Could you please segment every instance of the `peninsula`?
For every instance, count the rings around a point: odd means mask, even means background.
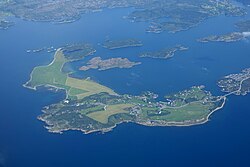
[[[134,66],[141,64],[140,62],[132,62],[130,61],[126,58],[113,58],[105,60],[102,60],[101,57],[94,57],[88,62],[86,66],[81,66],[79,70],[86,71],[90,69],[97,69],[101,71],[110,69],[115,68],[132,68]]]

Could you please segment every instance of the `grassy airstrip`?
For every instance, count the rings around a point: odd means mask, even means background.
[[[61,89],[65,89],[67,94],[68,99],[69,98],[75,99],[81,99],[88,96],[99,93],[104,92],[106,92],[110,94],[116,94],[114,91],[106,87],[88,79],[79,79],[73,78],[68,76],[68,74],[62,72],[62,69],[65,63],[69,62],[68,61],[64,56],[62,51],[60,49],[56,52],[53,62],[46,66],[41,66],[34,68],[34,69],[31,74],[31,79],[27,82],[25,86],[35,89],[39,86],[48,86],[55,87]]]

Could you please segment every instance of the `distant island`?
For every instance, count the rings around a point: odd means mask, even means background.
[[[177,45],[174,47],[170,48],[166,48],[162,50],[153,52],[146,52],[141,54],[140,57],[146,57],[155,58],[164,59],[168,59],[173,57],[177,51],[183,51],[188,50],[188,47],[186,47],[181,45]]]
[[[235,32],[231,33],[223,35],[213,35],[199,39],[196,41],[205,43],[208,42],[231,42],[240,41],[244,39],[249,36],[250,36],[250,32],[248,35],[248,33]]]
[[[165,31],[167,31],[171,33],[174,33],[187,30],[191,28],[196,26],[199,23],[184,22],[180,22],[171,21],[167,22],[164,22],[160,23],[156,22],[152,22],[148,28],[147,27],[146,32],[151,33],[157,33],[155,34],[161,33]]]
[[[30,80],[23,86],[36,90],[42,87],[46,87],[50,90],[64,90],[67,98],[57,103],[44,107],[43,112],[38,118],[47,124],[46,128],[51,132],[56,133],[61,133],[68,130],[80,130],[86,134],[94,132],[106,132],[111,130],[119,124],[125,122],[132,122],[147,126],[188,126],[206,123],[212,113],[222,108],[226,101],[226,97],[239,91],[243,94],[249,92],[250,86],[249,82],[250,80],[249,69],[244,70],[243,73],[227,76],[222,80],[218,82],[220,87],[223,87],[223,91],[231,93],[221,96],[214,96],[208,91],[204,90],[204,86],[194,86],[185,90],[165,96],[165,101],[158,100],[158,95],[151,92],[146,92],[136,96],[126,94],[120,95],[111,89],[92,80],[90,78],[82,79],[72,78],[69,74],[62,71],[64,64],[72,61],[76,61],[94,53],[95,50],[88,44],[76,44],[60,48],[56,52],[53,61],[48,65],[35,67],[30,76]],[[230,89],[233,85],[237,88]],[[97,61],[103,61],[98,58]],[[227,78],[233,79],[233,82]]]
[[[134,39],[127,39],[123,40],[107,40],[101,45],[105,48],[113,50],[111,49],[117,49],[131,47],[138,47],[143,46],[143,44],[140,40]]]
[[[12,22],[4,20],[0,20],[0,31],[1,29],[5,30],[13,26],[14,26],[14,22]]]
[[[6,30],[11,27],[15,25],[15,23],[11,21],[8,21],[8,16],[10,16],[10,14],[8,12],[4,11],[3,12],[0,8],[0,30]],[[0,7],[5,4],[5,1],[1,1],[3,2],[0,2]]]
[[[90,69],[97,69],[101,71],[110,69],[115,68],[132,68],[134,66],[141,64],[140,62],[132,62],[130,61],[126,58],[113,58],[105,60],[102,60],[101,57],[94,57],[88,62],[86,66],[81,66],[79,70],[86,71]]]
[[[120,1],[114,0],[100,0],[96,1],[90,0],[76,0],[72,1],[66,0],[55,1],[47,0],[39,1],[41,0],[31,0],[33,1],[24,0],[20,1],[16,0],[2,0],[0,3],[0,12],[7,13],[12,16],[25,20],[34,21],[58,23],[71,23],[80,19],[83,14],[103,11],[103,9],[124,8],[130,7],[133,10],[125,17],[132,22],[136,22],[155,23],[146,30],[149,32],[158,33],[166,31],[173,33],[189,29],[196,26],[208,18],[222,15],[229,16],[242,16],[247,14],[246,10],[242,7],[230,1],[208,0],[166,0],[151,1],[147,0],[124,0]]]
[[[239,31],[244,32],[250,32],[250,20],[242,20],[244,21],[240,21],[235,24],[236,27]]]
[[[50,47],[45,47],[34,49],[27,49],[26,52],[29,53],[37,53],[44,52],[44,51],[48,53],[55,52],[57,49],[52,46]]]
[[[199,39],[196,41],[201,42],[231,42],[240,41],[242,40],[250,37],[250,20],[244,20],[246,21],[242,21],[235,23],[235,25],[238,31],[222,35],[213,35]]]
[[[135,11],[130,14],[127,18],[135,22],[147,22],[151,23],[149,27],[145,31],[152,33],[160,33],[165,31],[169,32],[174,33],[186,30],[196,26],[208,18],[217,16],[221,15],[232,16],[241,16],[246,15],[247,11],[242,8],[237,6],[229,1],[225,1],[211,0],[207,1],[199,0],[192,0],[188,1],[182,0],[178,1],[174,0],[172,1],[163,1],[152,4],[153,5],[148,5]],[[161,21],[166,20],[168,21]]]

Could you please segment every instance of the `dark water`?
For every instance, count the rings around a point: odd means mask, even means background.
[[[134,61],[141,61],[142,65],[129,69],[114,69],[102,72],[91,70],[85,73],[84,76],[90,76],[97,81],[110,87],[120,93],[139,94],[143,91],[150,90],[158,93],[162,96],[168,93],[178,91],[194,85],[204,85],[216,95],[221,94],[215,82],[224,75],[240,71],[250,65],[250,43],[246,41],[227,44],[223,43],[214,43],[202,44],[195,42],[197,38],[213,34],[221,34],[234,31],[233,23],[240,18],[228,18],[222,17],[209,19],[199,26],[186,32],[181,32],[175,35],[166,33],[160,34],[144,34],[146,23],[131,23],[120,18],[128,13],[129,9],[107,11],[86,16],[74,24],[56,25],[45,23],[34,23],[17,20],[17,25],[6,31],[0,31],[0,69],[1,73],[0,94],[0,166],[9,167],[62,167],[70,166],[74,167],[93,166],[200,166],[237,166],[246,167],[250,166],[250,108],[249,104],[250,96],[233,96],[229,98],[224,109],[217,112],[211,117],[211,121],[205,125],[179,128],[175,127],[145,127],[133,124],[121,124],[111,132],[103,135],[99,134],[84,135],[79,132],[68,132],[61,135],[48,133],[41,122],[36,119],[40,113],[43,106],[56,102],[63,98],[63,95],[42,91],[35,92],[21,87],[29,78],[29,74],[35,66],[49,63],[53,59],[53,54],[26,54],[26,49],[53,45],[58,46],[69,43],[82,42],[91,42],[99,51],[95,54],[104,58],[115,57],[126,57]],[[189,51],[178,54],[172,59],[166,61],[162,60],[142,59],[137,56],[141,51],[155,50],[180,44],[191,47]],[[143,40],[145,47],[139,48],[123,49],[111,52],[98,46],[108,36],[113,39],[117,39],[133,37]],[[80,66],[85,61],[76,63]],[[81,77],[83,73],[77,73]]]

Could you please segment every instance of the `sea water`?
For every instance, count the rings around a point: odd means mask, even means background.
[[[174,34],[168,33],[157,34],[145,33],[148,23],[132,23],[122,17],[129,13],[132,9],[114,9],[83,16],[81,20],[74,23],[58,25],[57,24],[29,22],[15,19],[17,25],[5,31],[0,31],[0,69],[1,73],[0,94],[0,166],[9,167],[49,167],[118,166],[229,166],[250,166],[249,158],[250,154],[250,108],[249,104],[250,96],[230,96],[224,108],[213,114],[210,121],[203,125],[188,127],[145,127],[131,123],[120,125],[111,132],[104,134],[97,133],[86,135],[72,130],[61,135],[48,133],[44,127],[44,123],[37,120],[36,117],[41,114],[41,110],[44,106],[61,101],[64,97],[64,93],[55,93],[42,90],[36,92],[23,87],[22,84],[29,80],[30,73],[35,66],[49,64],[53,58],[53,53],[42,53],[30,54],[26,53],[27,49],[55,46],[59,47],[66,44],[84,42],[91,43],[97,50],[95,55],[107,59],[113,57],[125,57],[133,61],[138,61],[143,63],[130,69],[112,69],[105,71],[90,70],[86,72],[78,72],[73,75],[77,77],[90,77],[94,80],[113,89],[120,94],[131,94],[136,95],[149,90],[159,94],[161,99],[167,94],[183,90],[195,85],[203,85],[216,96],[222,94],[216,84],[217,80],[230,73],[236,73],[245,68],[249,67],[250,57],[250,44],[247,40],[233,43],[198,43],[196,39],[215,34],[222,34],[235,31],[233,24],[243,18],[231,17],[223,17],[211,18],[192,29]],[[155,51],[165,48],[174,46],[180,44],[189,47],[188,51],[179,52],[171,59],[165,60],[137,57],[142,51]],[[136,38],[143,41],[144,47],[121,49],[112,51],[102,48],[98,44],[108,39],[116,39]],[[85,59],[75,63],[75,70],[94,56],[90,56]]]

